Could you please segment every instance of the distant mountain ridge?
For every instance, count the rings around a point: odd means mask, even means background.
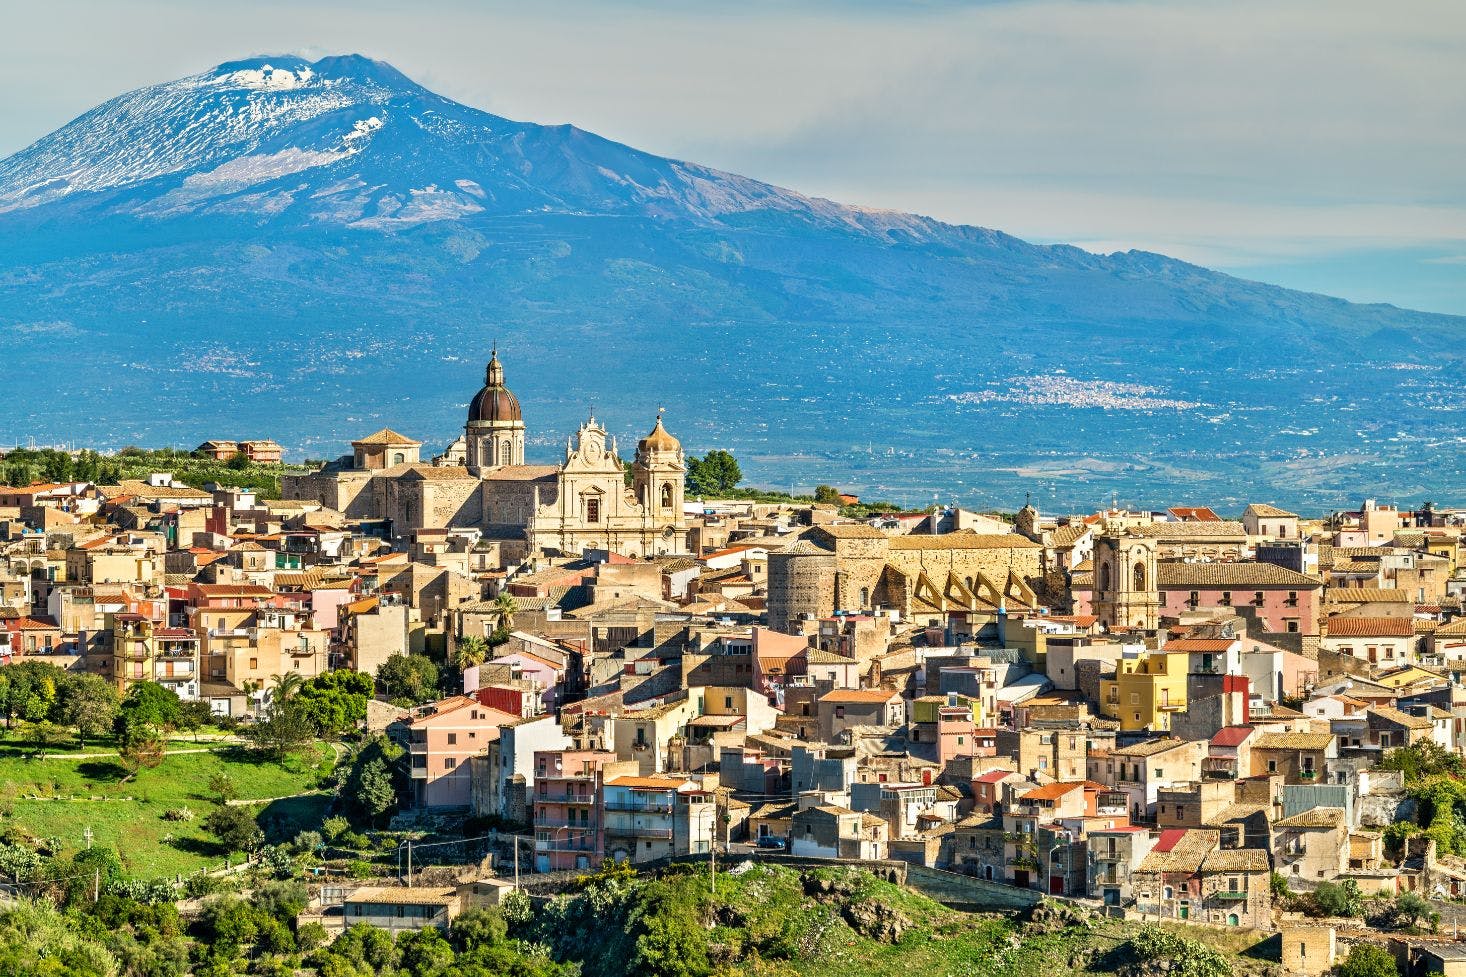
[[[710,168],[647,154],[577,128],[510,121],[436,96],[383,62],[350,56],[251,58],[119,96],[0,162],[0,324],[14,375],[57,393],[8,398],[0,410],[0,441],[67,438],[115,446],[269,434],[298,454],[327,455],[380,420],[437,444],[451,440],[489,344],[497,338],[543,457],[593,401],[630,435],[663,403],[688,448],[733,447],[755,479],[787,485],[828,481],[911,500],[950,496],[997,505],[1029,485],[1057,505],[1109,497],[1273,498],[1320,504],[1362,493],[1453,491],[1448,443],[1423,456],[1462,396],[1439,366],[1455,358],[1464,320],[1347,302],[1244,281],[1151,253],[1096,255],[1068,246],[1035,246],[997,231],[837,204]],[[1074,380],[1036,400],[1028,392],[1054,375]],[[1139,386],[1156,393],[1112,397],[1106,384]]]

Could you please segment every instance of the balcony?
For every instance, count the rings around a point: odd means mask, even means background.
[[[557,793],[536,794],[534,800],[539,803],[574,804],[589,805],[595,803],[595,796],[591,794]]]
[[[574,819],[547,817],[535,817],[533,826],[537,829],[559,830],[563,829],[568,831],[585,830],[590,831],[594,828],[585,822]]]
[[[607,825],[604,830],[604,834],[608,836],[667,840],[671,840],[673,836],[673,830],[669,828],[656,828],[633,826],[615,826]]]
[[[545,853],[563,852],[584,853],[599,852],[599,846],[592,837],[585,840],[565,839],[537,839],[535,845],[535,851]]]
[[[673,809],[673,804],[669,801],[660,803],[638,802],[608,802],[603,806],[606,811],[653,814],[670,814]]]
[[[1249,896],[1247,892],[1218,891],[1211,894],[1212,898],[1225,902],[1245,902]]]

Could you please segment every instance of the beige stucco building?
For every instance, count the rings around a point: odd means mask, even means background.
[[[524,464],[525,426],[519,402],[504,384],[504,369],[495,354],[486,370],[486,383],[470,404],[463,435],[430,464],[420,461],[421,443],[387,428],[352,443],[353,452],[311,474],[282,476],[282,493],[286,499],[316,501],[352,518],[387,520],[394,539],[406,540],[422,529],[470,528],[479,530],[485,539],[499,541],[505,562],[515,562],[535,552],[578,555],[587,549],[601,549],[637,558],[686,552],[686,528],[683,506],[686,465],[680,443],[666,430],[659,415],[652,431],[638,444],[630,465],[631,484],[615,438],[591,416],[567,442],[563,462],[557,465]]]

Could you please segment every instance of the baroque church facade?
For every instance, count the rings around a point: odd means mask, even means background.
[[[686,552],[686,525],[683,503],[686,467],[681,444],[665,429],[660,413],[651,432],[638,442],[629,468],[630,484],[617,442],[592,415],[566,443],[564,461],[557,465],[526,465],[524,459],[526,429],[519,401],[505,384],[503,367],[495,351],[487,366],[484,385],[470,403],[463,435],[429,464],[420,459],[422,443],[386,428],[352,443],[353,452],[310,474],[282,477],[282,495],[287,499],[316,501],[353,519],[387,520],[393,539],[408,540],[421,530],[477,529],[485,539],[498,541],[506,559],[520,559],[534,552],[575,556],[590,548],[632,557],[648,557]]]

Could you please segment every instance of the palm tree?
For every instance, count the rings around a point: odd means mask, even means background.
[[[304,683],[304,678],[297,672],[288,672],[282,675],[278,674],[271,677],[273,685],[272,694],[272,702],[279,704],[287,701],[299,692]]]
[[[515,598],[507,592],[501,592],[495,598],[492,604],[491,613],[496,621],[496,630],[507,635],[513,626],[513,618],[519,609]]]
[[[488,645],[484,638],[477,635],[469,634],[458,639],[454,652],[454,664],[461,671],[482,664],[488,656]]]

